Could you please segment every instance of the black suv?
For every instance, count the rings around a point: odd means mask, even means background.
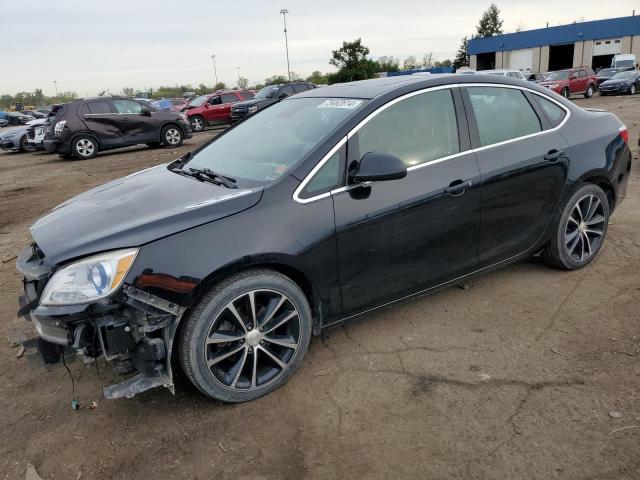
[[[316,88],[313,84],[306,82],[293,82],[285,84],[271,85],[265,86],[255,95],[253,99],[236,103],[231,107],[231,123],[234,123],[280,100],[295,94]]]
[[[165,146],[174,147],[179,146],[183,140],[193,137],[190,126],[185,114],[158,110],[148,104],[126,97],[97,97],[77,100],[66,104],[59,105],[50,121],[51,129],[45,134],[44,147],[49,153],[58,153],[64,158],[88,159],[94,157],[99,151],[145,143],[151,147]]]

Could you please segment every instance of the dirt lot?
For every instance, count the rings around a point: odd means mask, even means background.
[[[94,368],[70,365],[77,380],[78,399],[85,406],[77,411],[70,410],[71,384],[63,368],[38,369],[7,340],[30,326],[14,317],[21,284],[12,259],[29,240],[28,225],[56,204],[102,182],[172,159],[214,135],[205,131],[178,150],[149,150],[146,146],[102,155],[88,162],[68,162],[46,154],[0,154],[0,316],[2,320],[0,350],[0,478],[24,478],[27,463],[32,463],[44,479],[142,479],[157,475],[195,479],[407,478],[574,479],[640,479],[640,188],[640,171],[636,149],[628,196],[614,216],[601,255],[588,267],[573,274],[552,270],[534,261],[517,264],[474,281],[466,290],[455,288],[376,312],[315,339],[300,370],[285,387],[260,400],[237,406],[209,401],[182,380],[175,397],[162,388],[128,400],[108,401],[100,399],[101,383]],[[640,97],[595,98],[577,103],[607,109],[617,114],[631,129],[631,144],[636,146],[640,127]],[[103,370],[102,381],[107,384],[115,376]],[[98,409],[86,408],[95,399]]]

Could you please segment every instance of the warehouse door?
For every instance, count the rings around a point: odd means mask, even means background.
[[[621,53],[621,38],[615,39],[606,39],[594,41],[593,51],[592,66],[593,70],[598,70],[602,68],[609,68],[614,55]]]
[[[571,44],[551,45],[549,48],[549,71],[568,69],[573,67],[574,45],[572,42]]]
[[[510,63],[509,68],[514,70],[527,71],[531,71],[533,67],[533,49],[529,48],[530,49],[526,49],[512,50],[510,53]]]

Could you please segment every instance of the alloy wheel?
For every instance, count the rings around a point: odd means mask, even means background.
[[[262,388],[271,383],[287,369],[294,357],[299,344],[301,331],[298,310],[288,297],[277,291],[264,289],[250,291],[239,296],[225,306],[213,322],[205,341],[205,362],[214,379],[228,389],[240,391],[251,391]]]
[[[180,142],[181,138],[181,135],[179,131],[175,128],[171,128],[166,131],[165,137],[167,142],[171,145],[176,145]]]
[[[92,141],[88,139],[83,138],[77,142],[76,147],[77,152],[82,156],[85,157],[91,156],[94,153],[95,147]]]
[[[580,198],[573,208],[569,216],[565,230],[565,247],[568,255],[573,261],[583,262],[590,259],[598,249],[599,245],[602,240],[604,232],[606,220],[604,206],[598,196],[591,194]]]
[[[197,118],[193,118],[191,122],[193,130],[198,131],[202,130],[203,128],[203,123],[200,119],[200,118],[195,117]]]

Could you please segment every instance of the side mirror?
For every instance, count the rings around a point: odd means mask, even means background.
[[[359,183],[371,181],[379,181],[394,180],[404,178],[407,174],[407,168],[403,161],[396,157],[387,153],[375,152],[369,152],[364,155],[360,161],[358,168],[355,172],[351,173],[350,177],[353,182]]]
[[[145,116],[151,116],[151,110],[147,107],[144,106],[141,108],[140,115]]]

